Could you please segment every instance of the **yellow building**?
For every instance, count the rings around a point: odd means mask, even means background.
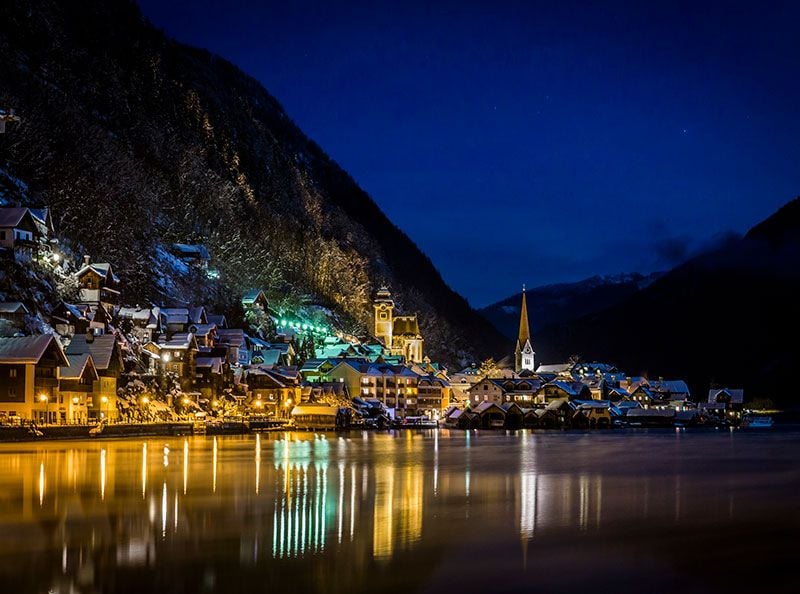
[[[414,363],[419,363],[423,361],[423,350],[424,340],[420,332],[418,321],[416,314],[399,316],[394,315],[395,305],[390,292],[386,287],[381,287],[376,294],[373,304],[374,314],[373,335],[381,342],[391,355],[397,355],[404,356],[407,362]]]
[[[58,418],[60,368],[69,366],[69,362],[54,335],[37,335],[22,337],[0,338],[0,416],[8,418],[16,417],[41,423],[54,423]]]

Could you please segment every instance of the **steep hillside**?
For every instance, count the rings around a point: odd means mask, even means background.
[[[800,344],[797,339],[800,322],[800,203],[800,197],[754,228],[742,239],[733,240],[674,269],[645,289],[609,309],[545,329],[537,337],[537,351],[545,362],[557,361],[578,352],[585,358],[610,360],[632,372],[685,377],[697,394],[713,384],[745,387],[748,397],[768,397],[787,405],[794,404],[796,394],[791,382],[800,359]]]
[[[448,361],[486,356],[508,348],[500,335],[445,284],[431,262],[381,211],[365,192],[291,121],[278,103],[260,84],[229,63],[209,53],[173,42],[144,20],[135,4],[122,0],[81,0],[74,2],[12,0],[5,3],[0,28],[0,106],[15,108],[24,121],[0,136],[0,167],[28,185],[29,201],[52,207],[58,232],[95,259],[112,261],[126,284],[125,299],[130,302],[202,302],[229,305],[247,287],[264,286],[274,300],[305,296],[342,314],[354,332],[367,326],[372,291],[384,282],[390,285],[402,310],[419,313],[429,352]],[[159,254],[172,242],[202,242],[208,247],[220,274],[219,281],[183,276]]]
[[[573,283],[564,283],[542,286],[527,290],[527,298],[531,329],[535,336],[546,327],[565,323],[576,318],[605,309],[621,301],[650,284],[659,277],[661,273],[646,275],[634,273],[608,276],[597,276]],[[518,293],[478,311],[507,337],[512,340],[517,338],[522,293]]]

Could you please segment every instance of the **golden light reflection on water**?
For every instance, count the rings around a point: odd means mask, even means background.
[[[468,433],[402,433],[398,436],[383,434],[344,436],[304,434],[257,435],[252,437],[155,438],[142,441],[109,440],[0,446],[0,533],[10,535],[0,541],[0,568],[10,554],[53,555],[53,572],[76,579],[99,557],[114,559],[111,568],[153,566],[202,544],[212,554],[222,555],[231,542],[238,543],[237,563],[253,565],[272,560],[332,559],[343,553],[355,568],[367,569],[371,563],[392,563],[421,547],[437,546],[454,535],[474,535],[476,525],[496,536],[502,534],[526,542],[564,529],[589,534],[610,523],[639,519],[679,521],[723,510],[726,519],[747,509],[747,500],[733,506],[734,492],[724,493],[724,505],[709,508],[706,500],[714,493],[677,473],[643,477],[612,473],[590,454],[569,472],[560,471],[554,462],[552,446],[531,435],[504,438],[494,450],[486,448],[487,437]]]

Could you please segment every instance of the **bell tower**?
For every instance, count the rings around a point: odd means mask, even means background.
[[[377,292],[373,302],[374,314],[374,320],[373,335],[382,342],[385,348],[391,350],[393,338],[393,317],[394,303],[391,297],[390,291],[383,285]]]
[[[515,370],[519,372],[526,370],[531,372],[535,371],[535,353],[532,346],[528,319],[526,295],[525,286],[523,285],[521,309],[520,315],[519,332],[515,350]]]

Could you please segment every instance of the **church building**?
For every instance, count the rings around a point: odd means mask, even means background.
[[[535,372],[535,353],[533,349],[529,326],[526,299],[525,287],[523,287],[518,339],[517,339],[515,351],[515,371],[518,373],[524,371]]]
[[[424,340],[420,332],[417,315],[394,315],[394,303],[389,290],[385,287],[381,287],[377,292],[373,303],[374,313],[374,320],[373,335],[381,342],[391,355],[403,355],[408,363],[419,363],[423,361],[423,346]]]

